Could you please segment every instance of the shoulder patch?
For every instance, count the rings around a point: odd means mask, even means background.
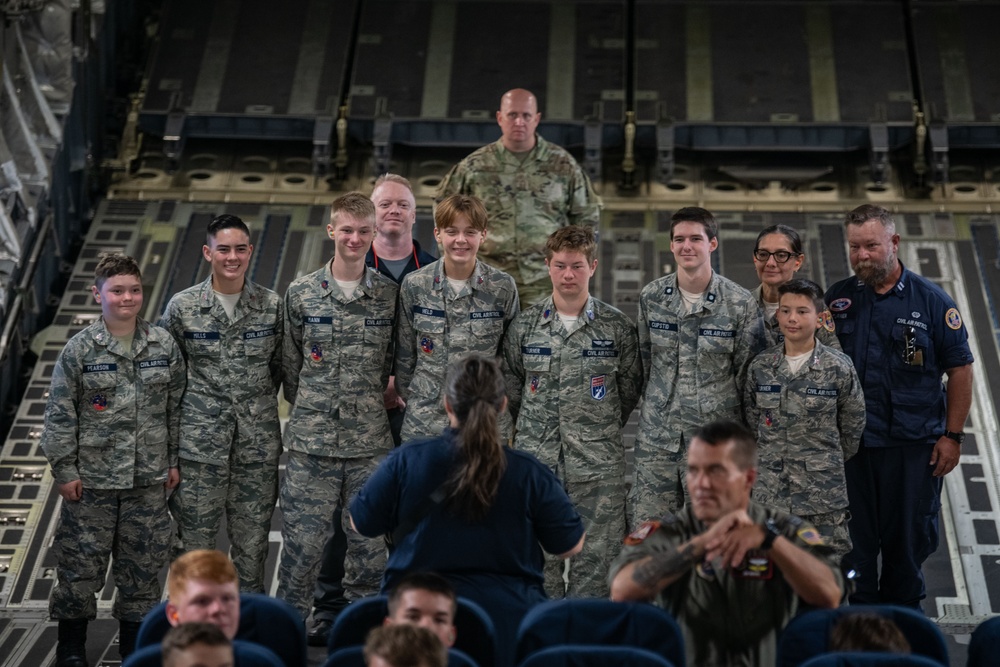
[[[961,316],[956,308],[951,308],[946,312],[945,317],[946,323],[949,328],[953,330],[959,330],[962,326],[962,320]]]
[[[816,529],[811,527],[803,527],[796,532],[797,536],[804,542],[812,546],[825,544]]]
[[[827,332],[831,333],[835,333],[835,325],[832,318],[830,311],[825,309],[819,316],[819,320],[821,325]]]
[[[657,530],[661,525],[661,521],[646,521],[639,528],[626,537],[624,541],[625,545],[633,546],[640,544]]]
[[[835,312],[842,312],[847,310],[852,305],[852,300],[848,298],[838,298],[830,303],[829,306],[830,311]]]

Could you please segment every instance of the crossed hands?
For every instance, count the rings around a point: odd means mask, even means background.
[[[717,520],[702,536],[705,550],[705,560],[714,563],[718,562],[725,567],[738,567],[743,561],[747,552],[760,547],[765,538],[765,532],[763,527],[752,521],[744,509],[737,509]]]

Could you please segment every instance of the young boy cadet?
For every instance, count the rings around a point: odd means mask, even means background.
[[[277,399],[281,365],[282,305],[277,293],[253,283],[246,275],[253,253],[248,226],[235,215],[221,215],[209,222],[203,256],[211,267],[211,275],[203,282],[173,295],[159,323],[173,334],[187,362],[187,385],[183,400],[180,436],[181,483],[168,502],[176,524],[181,549],[214,549],[224,512],[228,536],[243,591],[265,593],[264,572],[271,518],[277,497],[278,462],[281,446]]]
[[[280,494],[283,547],[278,573],[278,595],[300,611],[304,620],[308,617],[323,547],[332,533],[332,514],[339,501],[344,507],[393,446],[382,396],[392,367],[392,337],[398,291],[397,284],[364,264],[375,233],[375,207],[368,197],[353,191],[334,200],[327,230],[335,245],[335,256],[326,266],[291,283],[285,297],[285,330],[282,365],[284,394],[292,405],[284,443],[288,458]],[[352,600],[377,592],[387,556],[382,540],[367,540],[351,529],[346,511],[342,519],[348,539],[344,584],[346,597]]]
[[[746,420],[759,445],[758,480],[754,489],[755,501],[799,516],[816,527],[826,543],[835,549],[838,561],[851,549],[846,513],[848,503],[844,463],[857,452],[866,421],[866,408],[860,382],[851,359],[841,352],[819,342],[815,337],[825,308],[822,290],[812,281],[797,279],[779,286],[779,307],[776,316],[784,341],[758,355],[750,364],[744,399]]]
[[[511,276],[477,259],[477,252],[487,233],[488,214],[482,202],[473,196],[451,195],[438,204],[435,210],[435,236],[444,251],[441,259],[410,274],[402,281],[396,347],[396,389],[407,404],[401,434],[403,441],[440,434],[449,423],[442,401],[442,389],[449,363],[472,352],[498,356],[505,331],[519,311],[517,288]],[[505,416],[500,425],[508,436],[511,429],[509,416]]]
[[[643,380],[635,327],[626,314],[590,296],[589,282],[597,267],[595,234],[591,228],[567,225],[550,235],[545,246],[546,263],[553,286],[552,296],[522,312],[513,323],[504,341],[504,359],[511,410],[516,419],[515,448],[530,452],[557,473],[584,520],[587,538],[582,552],[571,560],[568,590],[562,579],[562,560],[549,559],[546,565],[546,590],[550,597],[577,596],[608,597],[606,573],[625,535],[625,455],[621,429],[638,402]]]
[[[109,557],[113,555],[113,574],[117,592],[112,614],[120,623],[119,649],[123,658],[133,651],[137,630],[144,615],[160,601],[161,589],[157,575],[169,558],[170,522],[164,489],[177,487],[179,410],[186,379],[182,354],[168,332],[139,318],[143,297],[140,268],[133,258],[118,253],[101,255],[95,270],[94,299],[101,305],[102,317],[70,339],[60,354],[54,368],[41,443],[63,503],[54,539],[57,580],[50,602],[50,616],[58,621],[57,666],[86,667],[86,625],[97,616],[96,595],[104,586]]]

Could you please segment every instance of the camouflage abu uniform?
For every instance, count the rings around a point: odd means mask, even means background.
[[[686,658],[689,666],[759,667],[775,664],[777,635],[802,608],[801,601],[767,551],[757,549],[749,552],[743,564],[736,568],[716,569],[713,563],[699,562],[661,592],[654,601],[677,620],[683,632]],[[672,551],[708,528],[694,516],[689,505],[676,514],[667,514],[659,521],[647,522],[625,540],[625,546],[610,570],[610,580],[627,564],[655,554]],[[840,589],[844,588],[843,578],[830,550],[812,526],[798,517],[750,501],[747,513],[753,522],[762,525],[771,519],[786,539],[823,562],[831,571]]]
[[[176,522],[181,549],[214,549],[224,509],[233,562],[239,572],[241,591],[265,592],[264,573],[270,523],[277,496],[277,470],[281,444],[277,399],[281,368],[282,308],[279,295],[246,279],[231,319],[215,295],[210,278],[171,297],[159,324],[172,333],[188,363],[187,388],[183,398],[180,437],[181,483],[170,499],[170,510]]]
[[[784,342],[784,337],[779,328],[776,314],[767,319],[762,286],[758,286],[752,293],[764,317],[764,323],[768,347]],[[840,343],[835,331],[835,325],[829,310],[825,310],[820,315],[823,325],[817,330],[816,337],[819,342],[826,346],[841,351]]]
[[[437,195],[438,201],[452,194],[472,195],[482,199],[489,214],[489,232],[478,253],[479,258],[511,275],[518,286],[521,307],[525,308],[551,294],[552,287],[544,261],[544,249],[547,238],[554,231],[569,224],[588,225],[597,229],[601,203],[586,175],[568,152],[536,135],[536,146],[525,156],[520,156],[505,149],[501,140],[478,149],[452,168],[440,186]]]
[[[332,533],[331,516],[339,501],[344,507],[393,445],[382,397],[392,365],[392,335],[398,289],[395,283],[368,267],[351,297],[346,297],[334,279],[329,265],[292,282],[285,297],[285,323],[282,374],[285,396],[293,405],[283,441],[289,457],[280,491],[283,524],[278,596],[292,604],[306,618],[309,614],[323,548]],[[344,584],[348,600],[377,593],[386,558],[383,540],[369,540],[350,529],[347,512],[342,515],[348,540]]]
[[[644,516],[658,516],[677,509],[684,504],[683,475],[687,441],[696,429],[709,422],[722,419],[742,420],[742,390],[749,363],[764,346],[762,315],[750,292],[715,272],[700,301],[690,314],[677,286],[676,273],[652,281],[641,291],[637,323],[644,375],[644,391],[635,449],[636,481],[630,496],[630,515],[633,522]]]
[[[759,445],[758,478],[753,491],[755,501],[795,514],[814,524],[840,559],[851,549],[846,512],[848,500],[843,463],[857,452],[866,420],[864,395],[852,361],[841,352],[817,342],[815,348],[799,372],[792,375],[781,343],[756,356],[751,364],[745,386],[744,405],[746,420]]]
[[[437,261],[406,276],[401,284],[396,346],[396,385],[398,393],[407,403],[401,435],[403,441],[439,435],[449,423],[442,403],[442,389],[449,363],[471,352],[498,355],[505,331],[519,311],[517,289],[512,277],[478,260],[468,283],[459,294],[455,295],[445,275],[443,261]],[[501,428],[506,440],[512,433],[511,417],[505,412],[501,417]]]
[[[565,595],[607,597],[610,593],[604,576],[625,533],[625,458],[621,429],[638,402],[642,384],[642,372],[634,324],[618,309],[590,297],[571,333],[557,315],[551,297],[519,314],[507,334],[504,344],[504,360],[511,410],[516,416],[515,448],[531,453],[560,477],[569,496],[584,519],[587,536],[582,553],[572,558],[568,592],[562,582],[562,561],[552,558],[546,560],[546,590],[552,597]]]
[[[170,523],[163,484],[169,468],[178,466],[179,407],[185,384],[184,359],[169,333],[138,318],[130,350],[109,332],[102,317],[72,338],[60,353],[54,368],[41,443],[57,485],[80,479],[83,488],[80,501],[63,501],[53,548],[56,556],[58,581],[49,603],[52,619],[96,619],[96,594],[104,587],[109,556],[114,556],[112,571],[118,591],[113,610],[115,619],[137,622],[160,601],[159,572],[169,559]]]

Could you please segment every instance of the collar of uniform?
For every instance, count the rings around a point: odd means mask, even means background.
[[[486,264],[477,258],[475,267],[467,282],[473,291],[477,290],[484,284],[486,277]],[[445,268],[444,259],[434,261],[435,268],[431,289],[435,291],[442,291],[447,277],[445,273]]]
[[[262,302],[260,295],[261,288],[244,276],[244,283],[240,298],[237,303],[239,307],[251,308],[260,311]],[[199,301],[202,309],[206,309],[211,310],[217,302],[214,291],[211,275],[200,285]]]
[[[712,276],[708,285],[702,296],[701,304],[705,308],[713,311],[720,299],[720,275],[713,271]],[[668,275],[669,280],[666,283],[663,290],[663,294],[668,297],[668,301],[673,300],[683,300],[679,289],[677,278],[677,272]]]
[[[553,297],[549,295],[544,302],[539,303],[542,307],[541,312],[541,320],[543,325],[549,324],[555,320],[557,315]],[[590,294],[583,310],[579,315],[587,323],[593,321],[596,317],[597,312],[594,297]]]
[[[375,281],[378,274],[373,268],[366,266],[365,270],[362,276],[360,285],[359,286],[365,295],[369,297],[373,295],[375,287],[374,286]]]
[[[877,293],[860,279],[857,280],[856,291],[862,291],[869,290],[875,298],[883,298],[892,295],[900,299],[904,298],[905,292],[912,276],[910,272],[900,260],[901,273],[895,285],[887,292],[883,294]]]
[[[810,357],[809,361],[809,365],[814,367],[819,365],[819,361],[824,345],[816,337],[814,349]]]
[[[319,277],[317,287],[327,296],[332,295],[335,288],[339,291],[332,273],[332,260],[326,262],[324,266],[323,272]]]
[[[772,367],[777,368],[780,364],[784,357],[784,343],[779,343],[765,353],[769,356],[766,357]]]
[[[94,324],[95,329],[92,337],[96,343],[105,347],[109,352],[125,357],[129,357],[130,350],[125,350],[118,338],[109,331],[102,316],[97,319]],[[149,323],[137,316],[135,331],[133,335],[133,345],[137,355],[146,347],[149,333]]]
[[[546,299],[538,304],[540,308],[540,316],[541,326],[549,326],[556,320],[556,312],[552,295],[550,294]]]
[[[535,137],[536,142],[534,147],[528,153],[525,162],[542,159],[546,157],[549,151],[548,143],[536,132]],[[502,160],[515,162],[522,165],[521,161],[516,158],[514,153],[506,148],[503,144],[502,138],[497,140],[496,145],[500,156]]]

